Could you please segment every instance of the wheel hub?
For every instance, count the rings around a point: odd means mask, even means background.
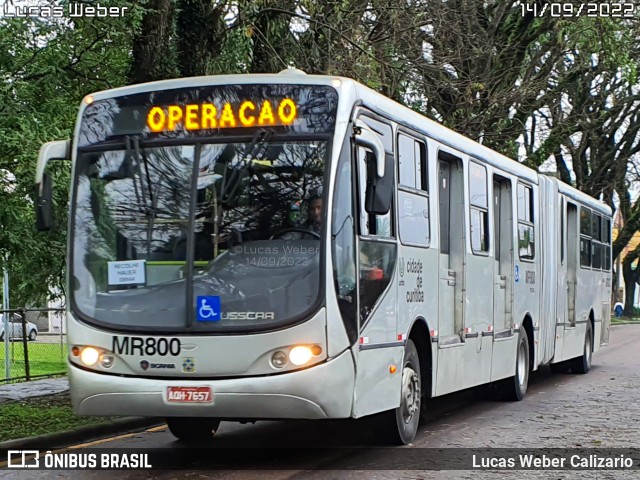
[[[526,378],[526,363],[525,363],[528,359],[525,358],[525,352],[524,345],[520,343],[518,350],[517,369],[518,381],[520,386],[524,385]]]
[[[401,408],[404,421],[408,423],[419,410],[420,404],[420,385],[418,375],[411,365],[406,365],[403,370],[402,383],[402,397]]]

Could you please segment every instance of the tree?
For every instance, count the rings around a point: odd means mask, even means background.
[[[0,18],[0,53],[0,76],[0,147],[0,226],[0,249],[8,253],[12,304],[16,306],[31,304],[41,305],[50,294],[46,286],[55,287],[63,291],[66,259],[66,229],[69,176],[69,164],[53,161],[50,170],[55,181],[54,200],[57,226],[54,232],[43,234],[35,232],[34,207],[35,191],[34,184],[35,166],[39,148],[44,142],[71,137],[80,100],[88,93],[123,84],[130,59],[126,46],[130,41],[130,32],[120,19],[76,19],[72,22],[32,17],[28,19],[16,18]],[[133,29],[137,17],[134,5],[121,2],[135,13],[128,17]]]

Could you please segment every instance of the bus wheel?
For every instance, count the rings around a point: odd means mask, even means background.
[[[586,332],[585,336],[584,347],[582,356],[574,358],[571,362],[571,369],[573,373],[581,374],[585,374],[589,372],[591,366],[592,352],[592,329],[590,321],[587,324]]]
[[[402,372],[401,402],[398,408],[380,414],[379,420],[380,433],[386,443],[403,445],[412,442],[416,435],[420,419],[421,391],[421,373],[418,353],[413,341],[409,339],[406,344]]]
[[[166,422],[171,433],[180,440],[185,441],[197,441],[210,440],[218,429],[221,421],[213,418],[185,417],[173,417],[171,418],[166,418]]]
[[[519,401],[523,399],[527,391],[529,376],[529,345],[525,329],[521,326],[519,333],[517,344],[516,363],[516,374],[512,377],[502,380],[499,384],[500,393],[502,398],[508,401]]]

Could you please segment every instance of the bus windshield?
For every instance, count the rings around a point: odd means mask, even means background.
[[[134,138],[122,149],[80,152],[77,161],[73,255],[74,303],[79,312],[90,321],[139,328],[206,331],[262,329],[279,326],[308,312],[319,297],[320,261],[320,229],[325,201],[322,192],[329,148],[329,139],[288,140],[262,133],[244,141],[142,147]],[[193,321],[189,326],[189,308],[194,308]],[[192,301],[185,300],[191,290]],[[188,269],[187,259],[194,262]]]
[[[265,331],[306,319],[320,301],[321,227],[326,203],[323,193],[338,102],[337,92],[327,85],[251,84],[189,86],[190,82],[177,81],[172,88],[147,91],[136,89],[120,96],[91,98],[82,111],[75,145],[77,149],[72,199],[71,256],[72,311],[85,321],[116,330],[198,333]]]

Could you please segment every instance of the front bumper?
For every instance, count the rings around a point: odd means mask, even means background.
[[[319,365],[295,372],[259,377],[248,377],[220,380],[187,379],[177,380],[123,377],[92,372],[70,365],[69,375],[74,412],[79,415],[121,416],[126,415],[156,417],[202,416],[229,419],[309,419],[346,418],[351,416],[355,376],[354,362],[348,349],[337,357]],[[183,404],[167,403],[165,393],[167,386],[211,386],[213,393],[213,404]]]

